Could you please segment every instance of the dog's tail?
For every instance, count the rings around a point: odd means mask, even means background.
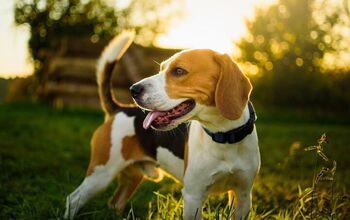
[[[135,35],[134,32],[129,31],[125,31],[114,38],[103,51],[101,56],[97,64],[97,72],[96,74],[98,87],[98,91],[102,108],[106,114],[106,118],[116,112],[120,108],[120,104],[115,100],[113,94],[112,81],[111,81],[113,70],[118,62],[126,51],[130,46],[133,41]]]

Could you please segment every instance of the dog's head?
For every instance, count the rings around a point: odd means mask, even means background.
[[[146,129],[151,126],[156,129],[163,130],[169,130],[186,121],[196,118],[207,108],[215,108],[225,119],[234,120],[240,117],[249,97],[252,87],[249,80],[227,54],[220,54],[211,50],[197,49],[195,50],[185,50],[174,55],[160,65],[160,70],[158,74],[144,79],[130,87],[133,98],[137,105],[143,109],[150,111],[144,121],[144,128]]]

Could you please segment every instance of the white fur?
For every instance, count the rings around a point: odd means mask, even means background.
[[[140,98],[141,100],[142,98],[142,107],[149,109],[161,111],[169,110],[182,102],[186,100],[187,99],[171,99],[167,94],[164,89],[165,85],[165,70],[164,70],[159,73],[151,77],[143,79],[136,84],[142,84],[145,90],[145,91]]]
[[[177,157],[171,152],[167,149],[166,148],[158,147],[157,150],[157,161],[161,168],[172,176],[176,178],[178,180],[182,182],[184,170],[184,161],[181,159]]]
[[[112,124],[111,139],[111,145],[110,156],[106,164],[96,166],[92,174],[86,177],[78,188],[67,197],[66,206],[66,211],[64,217],[67,218],[73,219],[76,214],[80,209],[83,206],[93,197],[105,189],[119,172],[130,164],[131,162],[126,162],[123,158],[121,154],[122,140],[125,136],[131,136],[135,135],[135,129],[133,125],[134,121],[134,117],[128,117],[125,113],[121,112],[116,114],[114,120]]]
[[[97,63],[97,82],[100,86],[102,79],[103,71],[106,63],[111,63],[116,60],[119,60],[123,55],[129,47],[131,43],[132,43],[135,36],[135,33],[131,31],[127,31],[118,35],[114,38],[111,41],[108,45],[104,50],[100,58]]]

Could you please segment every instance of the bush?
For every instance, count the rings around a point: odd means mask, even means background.
[[[7,89],[7,93],[5,99],[7,101],[15,102],[20,101],[25,101],[32,100],[34,96],[35,92],[35,83],[33,75],[28,77],[22,78],[17,78],[12,81],[9,85]]]

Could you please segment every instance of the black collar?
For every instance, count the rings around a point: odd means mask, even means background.
[[[251,102],[250,101],[248,102],[249,114],[250,116],[248,121],[243,125],[239,127],[226,132],[218,132],[214,133],[203,127],[203,128],[208,135],[211,136],[212,140],[215,142],[223,144],[227,143],[231,144],[239,142],[243,139],[248,135],[251,134],[254,128],[254,123],[256,119],[255,114],[254,108]]]

